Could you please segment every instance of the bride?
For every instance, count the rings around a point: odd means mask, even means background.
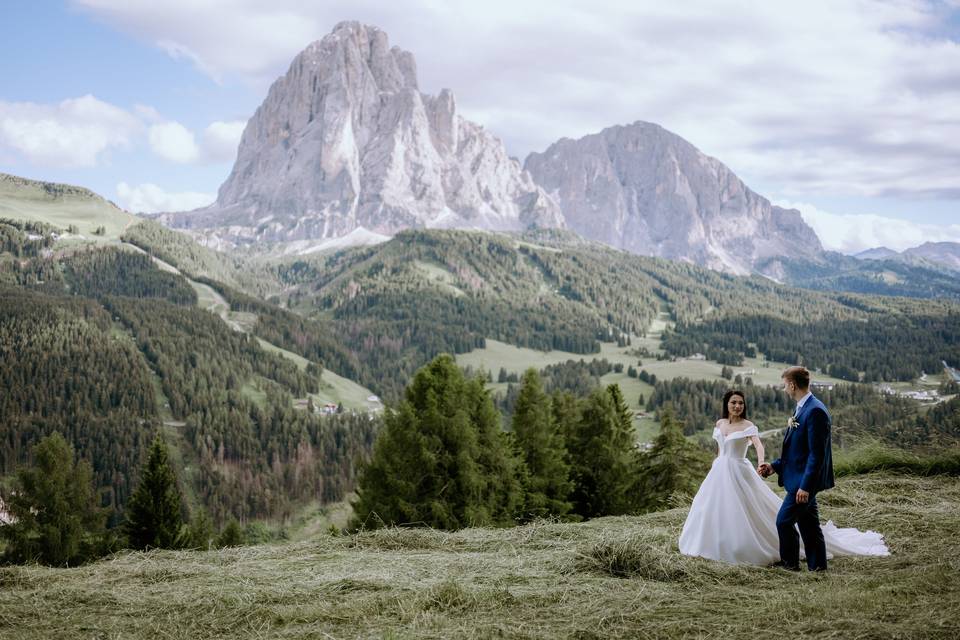
[[[738,564],[768,565],[777,562],[780,558],[776,519],[782,501],[758,474],[756,469],[746,458],[746,451],[751,444],[755,447],[759,466],[764,463],[764,449],[757,426],[748,420],[743,392],[732,390],[724,394],[722,416],[712,433],[719,446],[718,455],[694,498],[679,539],[679,549],[682,554]],[[831,521],[822,527],[828,558],[832,555],[890,555],[881,534],[872,531],[862,532],[854,528],[837,528]]]

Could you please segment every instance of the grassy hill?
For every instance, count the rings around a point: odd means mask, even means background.
[[[687,507],[639,517],[603,518],[580,524],[538,523],[506,530],[472,529],[451,533],[420,529],[390,529],[345,536],[320,535],[305,542],[201,552],[124,553],[82,568],[60,569],[18,566],[0,568],[0,635],[25,639],[57,637],[352,638],[730,638],[799,637],[952,639],[960,636],[960,567],[953,544],[960,529],[953,507],[960,499],[960,478],[878,474],[842,478],[837,488],[822,495],[822,516],[839,524],[882,531],[893,553],[889,558],[834,558],[827,574],[793,574],[774,569],[732,566],[679,556],[675,546]]]
[[[73,224],[78,232],[67,237],[63,241],[109,242],[118,240],[127,228],[137,222],[137,218],[91,191],[82,187],[30,180],[6,174],[0,173],[0,218],[4,217],[33,222],[43,222],[65,230]],[[104,233],[98,236],[93,232],[100,227],[104,227]]]

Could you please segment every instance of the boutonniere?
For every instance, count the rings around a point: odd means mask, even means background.
[[[787,425],[788,429],[792,429],[798,427],[799,423],[795,416],[791,416],[787,421]]]

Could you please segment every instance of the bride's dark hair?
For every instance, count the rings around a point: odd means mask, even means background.
[[[747,409],[745,396],[743,392],[739,390],[733,389],[726,392],[723,397],[722,408],[722,419],[729,419],[729,412],[728,405],[730,398],[736,395],[741,397],[744,402],[744,408],[740,418],[747,419]]]

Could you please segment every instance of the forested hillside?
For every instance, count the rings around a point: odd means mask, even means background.
[[[160,424],[149,371],[136,349],[127,341],[117,340],[109,313],[91,299],[46,295],[2,285],[0,289],[0,386],[4,391],[0,396],[0,474],[9,475],[26,460],[31,446],[54,431],[59,431],[76,446],[81,456],[91,461],[98,486],[104,491],[103,503],[115,508],[121,506],[131,492],[141,450]]]
[[[0,383],[7,392],[0,401],[0,472],[7,474],[29,460],[29,446],[53,431],[60,431],[82,456],[92,462],[103,504],[121,511],[134,485],[146,446],[162,428],[186,465],[179,469],[180,480],[219,523],[232,518],[283,517],[303,501],[336,502],[352,489],[358,462],[370,448],[379,420],[367,415],[322,417],[294,406],[294,400],[316,391],[322,366],[317,361],[302,369],[290,360],[262,348],[253,336],[234,331],[218,317],[196,307],[197,293],[183,276],[158,269],[148,255],[115,246],[79,247],[55,254],[20,250],[21,259],[0,261]],[[7,246],[30,247],[27,229],[7,224]]]
[[[462,353],[483,346],[487,338],[540,350],[556,349],[583,354],[597,353],[599,340],[628,342],[630,336],[643,335],[662,309],[677,325],[663,343],[669,355],[684,356],[699,352],[723,364],[738,364],[744,357],[764,353],[768,359],[791,363],[803,363],[847,380],[908,380],[938,369],[942,359],[957,360],[960,305],[947,300],[921,300],[811,291],[784,286],[762,277],[734,277],[691,265],[631,255],[560,232],[537,232],[515,237],[473,231],[406,231],[383,245],[288,261],[278,271],[290,288],[281,298],[289,307],[334,328],[357,355],[362,381],[391,399],[416,368],[440,352]]]
[[[184,233],[171,230],[151,220],[141,220],[124,231],[121,239],[176,267],[190,276],[205,277],[224,283],[234,288],[263,297],[276,293],[281,287],[276,269],[251,258],[227,254],[203,247]]]
[[[928,301],[881,313],[868,313],[852,318],[812,318],[801,314],[792,319],[763,314],[722,317],[697,323],[681,323],[664,340],[663,347],[670,354],[680,356],[720,350],[740,356],[762,352],[772,360],[801,363],[841,379],[866,382],[907,380],[941,370],[943,361],[960,362],[960,307],[945,302]]]
[[[197,287],[178,274],[157,269],[149,256],[115,244],[96,248],[57,244],[57,226],[9,221],[0,225],[4,250],[0,265],[0,283],[4,283],[3,347],[18,358],[4,358],[4,381],[17,391],[4,399],[2,468],[6,474],[27,457],[26,444],[55,429],[65,430],[78,451],[92,460],[104,503],[122,509],[150,436],[161,428],[182,453],[181,480],[220,523],[227,518],[282,517],[305,500],[334,501],[353,488],[359,460],[369,452],[379,421],[365,416],[321,418],[294,405],[315,391],[324,368],[361,383],[393,402],[418,368],[440,353],[463,353],[485,345],[487,338],[539,350],[561,350],[593,357],[604,340],[626,345],[642,337],[664,313],[675,327],[664,336],[665,358],[704,353],[717,362],[735,364],[752,355],[805,364],[841,378],[872,380],[910,379],[939,365],[939,359],[960,360],[956,303],[805,291],[758,277],[733,277],[686,264],[634,256],[554,230],[514,236],[462,231],[408,231],[381,245],[288,259],[272,266],[203,249],[184,236],[148,222],[130,226],[123,237],[221,293],[233,310],[249,317],[250,334],[238,333],[218,317],[197,308]],[[853,386],[830,400],[867,431],[890,433],[894,423],[916,435],[931,430],[925,419],[895,400]],[[691,434],[710,426],[723,383],[658,381],[646,402],[653,411],[670,402]],[[559,366],[543,371],[546,389],[585,395],[613,365],[600,362]],[[772,389],[757,387],[750,392],[758,416],[782,414],[785,400]],[[300,366],[262,347],[257,338],[306,358]],[[62,362],[42,385],[29,385],[34,376],[49,370],[51,353],[61,353]],[[510,416],[517,391],[506,389],[500,409]],[[872,413],[856,407],[881,407]]]

